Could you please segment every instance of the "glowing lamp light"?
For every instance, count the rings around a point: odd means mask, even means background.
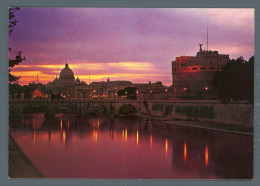
[[[166,92],[169,90],[165,89],[165,93]]]
[[[208,90],[208,87],[206,85],[205,90]]]
[[[136,94],[140,93],[138,92],[140,91],[136,91]]]
[[[186,89],[188,88],[184,87],[184,91],[186,91]]]

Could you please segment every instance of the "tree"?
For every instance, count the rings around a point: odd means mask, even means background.
[[[230,60],[223,68],[224,69],[220,72],[216,73],[213,79],[212,83],[214,92],[217,97],[218,98],[224,100],[231,100],[229,99],[238,100],[247,100],[252,102],[254,98],[254,56],[252,56],[249,60],[249,61],[244,60],[243,57],[240,57],[235,60],[235,59]]]
[[[23,61],[26,60],[25,56],[22,57],[22,53],[23,52],[19,51],[18,52],[14,59],[10,59],[9,57],[9,83],[16,82],[17,82],[20,77],[15,76],[11,74],[11,72],[14,66],[17,65]],[[9,37],[13,32],[14,28],[16,25],[18,21],[15,18],[15,11],[17,11],[21,9],[18,7],[11,7],[13,8],[9,8]],[[10,53],[12,49],[9,46],[9,53]]]

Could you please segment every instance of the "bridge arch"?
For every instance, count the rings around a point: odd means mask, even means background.
[[[96,113],[108,114],[110,111],[109,107],[107,105],[100,103],[93,103],[91,104],[90,104],[86,111],[87,114],[98,114]]]
[[[67,112],[76,114],[78,107],[76,104],[67,102],[58,102],[60,103],[56,103],[53,107],[53,105],[50,107],[52,107],[54,112],[56,113],[61,112]]]
[[[118,111],[118,115],[126,115],[133,114],[137,114],[137,110],[138,111],[135,105],[131,104],[127,103],[129,104],[123,104],[119,107]]]
[[[40,112],[44,113],[46,109],[45,107],[46,106],[42,104],[32,103],[30,104],[26,104],[22,105],[19,109],[19,113],[22,114],[33,112]]]

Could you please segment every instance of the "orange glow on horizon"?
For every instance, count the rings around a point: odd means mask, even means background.
[[[152,70],[153,66],[151,63],[147,62],[112,62],[107,64],[109,65],[107,66],[116,67],[117,67],[129,70]]]
[[[185,141],[184,146],[184,161],[186,161],[187,157],[187,146]]]
[[[205,153],[205,165],[208,166],[208,161],[209,157],[208,152],[208,146],[206,146]]]
[[[134,83],[141,83],[140,80],[141,79],[147,78],[148,73],[150,77],[165,77],[165,73],[158,74],[156,70],[152,68],[154,66],[147,62],[141,63],[143,62],[121,62],[115,63],[111,63],[91,63],[86,66],[85,67],[85,63],[79,64],[69,64],[69,66],[74,72],[75,76],[79,77],[82,81],[88,82],[90,77],[91,82],[96,81],[103,81],[107,79],[107,73],[100,74],[100,68],[104,68],[104,65],[109,67],[118,67],[123,68],[127,71],[128,67],[131,70],[138,70],[147,71],[147,73],[135,73],[137,72],[129,73],[109,73],[109,77],[118,80],[128,80]],[[40,75],[39,76],[39,82],[45,84],[52,81],[57,74],[59,74],[61,69],[64,68],[64,65],[56,65],[16,65],[11,73],[15,76],[20,76],[19,84],[23,85],[28,84],[32,82],[37,80],[36,74]],[[93,73],[91,75],[87,74],[80,74],[82,75],[77,74],[77,69],[86,69],[86,72],[89,72],[89,70],[97,70]],[[29,70],[30,67],[36,67],[40,68],[49,69],[49,73],[44,73],[46,72],[40,71],[43,69],[35,70]],[[17,67],[20,70],[16,70]],[[148,68],[149,70],[145,69]],[[84,66],[81,65],[84,64]]]

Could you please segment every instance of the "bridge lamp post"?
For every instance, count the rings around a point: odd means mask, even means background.
[[[167,95],[168,89],[166,87],[165,92],[164,98],[168,99],[167,98]]]
[[[152,91],[151,89],[149,93],[151,93],[149,95],[149,99],[152,99]]]
[[[140,91],[136,90],[136,97],[137,101],[139,97],[139,92]]]

